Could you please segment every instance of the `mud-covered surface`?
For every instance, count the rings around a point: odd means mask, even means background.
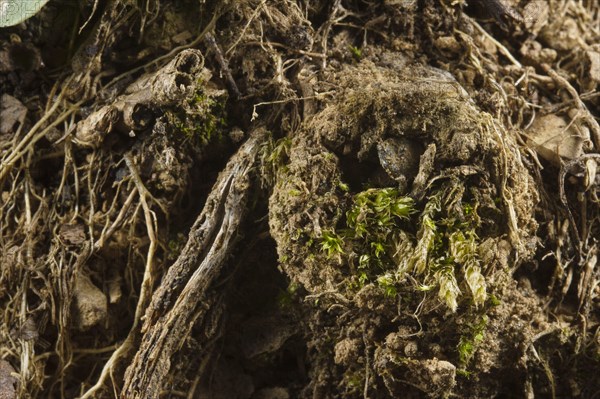
[[[405,1],[151,1],[135,3],[117,0],[108,2],[49,2],[37,16],[15,27],[0,29],[0,308],[0,398],[146,398],[183,397],[196,398],[595,397],[600,391],[600,304],[598,300],[599,156],[600,10],[596,1],[553,0]]]

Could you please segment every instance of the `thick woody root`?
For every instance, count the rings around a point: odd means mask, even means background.
[[[143,328],[144,334],[140,348],[125,375],[124,398],[157,398],[170,367],[170,359],[189,334],[192,326],[202,321],[208,309],[202,306],[212,282],[219,276],[227,258],[231,255],[238,236],[239,228],[247,212],[246,204],[251,186],[252,172],[256,162],[260,147],[266,136],[265,130],[258,130],[240,149],[220,175],[209,197],[203,210],[191,230],[187,243],[176,262],[172,266],[154,296],[146,314]]]

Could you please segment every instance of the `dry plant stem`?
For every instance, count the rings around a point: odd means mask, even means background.
[[[240,149],[220,175],[207,200],[205,207],[192,228],[186,245],[178,258],[164,278],[147,311],[143,329],[145,333],[137,354],[127,370],[122,395],[127,398],[158,398],[164,379],[169,371],[171,358],[185,340],[192,326],[203,319],[208,309],[202,309],[208,288],[219,274],[235,243],[239,227],[246,213],[246,204],[250,187],[250,171],[256,163],[257,155],[266,135],[264,129],[253,132],[251,137]]]
[[[593,135],[594,145],[598,151],[600,148],[600,126],[581,99],[577,91],[566,79],[561,76],[548,65],[544,64],[541,66],[547,74],[551,77],[556,84],[566,90],[572,98],[578,109],[583,112],[583,119],[589,127]]]
[[[271,41],[267,42],[252,41],[248,41],[243,44],[243,46],[260,46],[267,45],[274,48],[281,48],[294,53],[307,56],[313,58],[317,58],[322,59],[327,57],[323,54],[293,48],[281,43]]]
[[[565,210],[566,210],[570,226],[574,235],[578,249],[582,258],[586,257],[583,251],[583,244],[584,244],[575,220],[568,203],[564,185],[567,173],[571,172],[576,167],[584,163],[589,159],[595,159],[598,163],[600,160],[600,154],[584,154],[584,155],[565,164],[561,165],[561,169],[559,175],[559,193],[561,202]]]
[[[207,78],[198,76],[203,74],[204,59],[199,50],[184,50],[173,58],[170,62],[154,73],[142,76],[128,87],[128,94],[121,95],[110,104],[105,105],[77,123],[76,133],[73,142],[80,146],[95,148],[99,147],[109,132],[116,128],[123,131],[138,131],[147,128],[151,122],[152,118],[150,109],[164,106],[168,107],[183,101],[195,88],[198,80]],[[147,197],[151,198],[150,194],[146,193]]]
[[[102,370],[101,374],[96,383],[79,398],[84,399],[93,398],[96,393],[99,389],[103,387],[106,380],[112,372],[112,370],[116,363],[119,358],[127,356],[128,352],[134,347],[134,342],[135,334],[133,334],[135,323],[127,337],[123,343],[118,346],[104,366]]]
[[[252,22],[256,17],[261,8],[263,7],[267,0],[263,0],[255,9],[252,15],[248,20],[246,24],[242,30],[239,36],[233,44],[227,49],[225,53],[226,55],[230,53],[237,46],[244,36],[247,30]]]
[[[81,33],[90,22],[93,18],[97,10],[98,2],[98,0],[95,0],[93,6],[92,10],[89,17],[81,27],[79,30],[79,34],[81,34]]]
[[[104,229],[98,239],[94,244],[94,251],[98,251],[108,240],[121,225],[126,214],[130,208],[137,193],[137,188],[134,188],[129,195],[120,210],[117,216],[111,226]]]
[[[147,202],[146,197],[149,193],[140,178],[129,154],[125,154],[126,163],[133,177],[136,187],[140,194],[140,201],[143,207],[145,220],[148,236],[150,240],[143,279],[140,292],[140,298],[137,305],[135,315],[135,325],[141,319],[142,313],[146,306],[146,302],[149,300],[153,282],[153,270],[154,256],[157,246],[157,236],[156,238],[157,222],[156,217],[154,213],[150,208]]]
[[[4,180],[18,159],[19,159],[27,152],[54,127],[62,122],[73,113],[77,110],[81,102],[74,104],[66,111],[62,113],[51,123],[39,132],[38,131],[46,122],[59,107],[63,102],[63,93],[61,93],[54,104],[47,113],[44,114],[40,119],[30,130],[20,142],[14,146],[2,160],[0,167],[0,181]],[[68,84],[70,80],[64,84]]]
[[[215,57],[220,67],[222,72],[225,76],[227,85],[234,99],[237,99],[241,97],[241,94],[233,77],[227,61],[224,57],[222,52],[213,34],[208,31],[205,36],[205,42],[210,49],[215,53]]]
[[[128,209],[136,192],[140,192],[140,201],[143,210],[148,236],[150,240],[147,256],[143,279],[141,284],[140,295],[137,305],[133,324],[125,341],[114,351],[109,359],[104,366],[98,381],[87,391],[81,397],[81,399],[91,398],[97,391],[103,387],[108,377],[111,376],[113,368],[119,359],[127,356],[132,348],[134,348],[134,344],[142,314],[147,305],[150,300],[153,283],[154,269],[154,256],[157,246],[157,239],[156,235],[157,223],[155,215],[148,204],[146,197],[149,193],[143,184],[132,159],[129,154],[125,154],[124,158],[136,187],[129,196],[127,201],[129,205],[123,207],[123,209]],[[118,225],[122,219],[122,213],[119,213],[111,229]],[[99,248],[103,242],[99,239],[94,246],[94,248]]]
[[[71,337],[68,333],[71,323],[71,308],[74,298],[75,277],[80,271],[91,255],[91,247],[89,243],[85,243],[76,258],[72,266],[70,261],[63,255],[59,261],[57,278],[58,290],[60,294],[61,303],[57,305],[61,308],[58,313],[58,329],[59,333],[55,347],[57,353],[60,360],[59,366],[61,371],[58,383],[60,384],[61,397],[65,397],[64,393],[65,389],[63,376],[67,374],[67,369],[72,366],[73,353],[72,352]]]
[[[517,67],[522,68],[522,64],[514,57],[506,47],[499,42],[479,25],[476,21],[469,17],[465,15],[466,16],[462,16],[471,23],[476,29],[496,46],[500,51],[503,54]]]

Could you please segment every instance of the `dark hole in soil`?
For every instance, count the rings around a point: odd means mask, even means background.
[[[362,162],[358,160],[353,156],[340,156],[340,164],[342,172],[342,181],[350,186],[350,192],[359,192],[365,189],[364,188],[365,183],[372,179],[369,179],[378,172],[384,172],[381,166],[377,163],[369,161],[364,161]]]
[[[40,57],[37,51],[33,48],[28,47],[20,44],[15,44],[10,47],[9,53],[9,57],[14,68],[25,71],[31,71],[35,69],[39,66],[40,62]]]
[[[223,352],[231,356],[230,360],[242,366],[243,371],[252,378],[255,389],[278,386],[303,386],[306,381],[305,362],[306,345],[302,337],[302,327],[297,324],[293,294],[289,293],[287,280],[277,267],[277,255],[274,241],[269,237],[261,240],[245,252],[245,243],[254,240],[250,235],[240,245],[243,261],[232,284],[226,311],[228,315],[222,340]],[[271,350],[249,358],[243,355],[248,353],[247,347],[252,344],[249,340],[253,336],[259,340],[270,339],[274,341],[266,345]],[[283,331],[284,339],[272,331]]]
[[[190,80],[188,76],[184,75],[178,74],[175,79],[175,81],[178,87],[182,86],[186,87],[191,85],[192,82]]]

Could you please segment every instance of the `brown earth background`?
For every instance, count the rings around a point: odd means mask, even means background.
[[[597,175],[600,143],[600,6],[596,0],[289,0],[166,1],[157,0],[53,1],[29,20],[0,32],[0,398],[439,398],[596,398],[600,393],[600,273],[597,263],[600,234],[600,179]]]

